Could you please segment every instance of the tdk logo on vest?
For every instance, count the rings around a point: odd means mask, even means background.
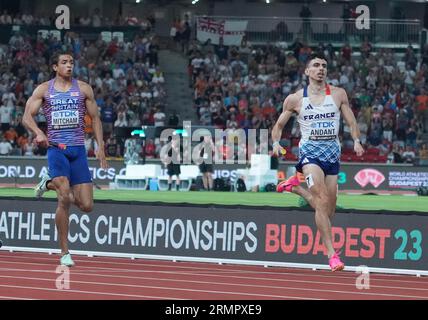
[[[333,121],[329,121],[327,122],[315,122],[311,124],[311,128],[317,129],[326,128],[334,128],[334,123]]]
[[[64,111],[57,111],[52,113],[53,117],[57,118],[74,117],[78,117],[79,114],[78,111],[71,111],[68,110]]]
[[[325,119],[334,118],[335,114],[335,112],[330,112],[332,113],[319,114],[311,115],[307,115],[302,118],[306,121],[309,120],[314,120]]]
[[[314,109],[312,105],[310,104],[304,108],[306,109],[304,110],[313,110]]]

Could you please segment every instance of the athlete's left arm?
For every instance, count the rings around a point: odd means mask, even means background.
[[[87,112],[92,119],[94,133],[98,148],[95,152],[96,156],[100,162],[100,167],[107,170],[108,166],[105,155],[104,148],[103,134],[102,125],[99,114],[97,105],[95,100],[93,91],[91,86],[83,82],[79,82],[81,90],[85,95],[86,99],[85,100]]]
[[[359,157],[364,153],[364,150],[359,139],[360,135],[359,127],[358,127],[356,119],[350,107],[347,95],[345,90],[341,88],[338,88],[338,93],[341,103],[340,108],[343,116],[351,131],[351,135],[354,141],[354,150]]]

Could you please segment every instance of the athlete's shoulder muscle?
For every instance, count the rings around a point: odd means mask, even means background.
[[[36,99],[42,99],[48,90],[49,88],[49,81],[46,81],[37,86],[35,90],[33,92],[32,97]]]
[[[330,86],[331,90],[331,93],[339,109],[340,109],[343,104],[347,104],[348,103],[348,99],[346,91],[343,88],[334,86]]]
[[[283,107],[284,112],[285,110],[298,113],[300,108],[300,102],[303,95],[303,90],[301,89],[296,92],[287,96],[287,97],[284,102]]]
[[[44,101],[44,98],[49,88],[48,86],[48,82],[44,82],[36,87],[32,94],[27,101],[26,104],[24,118],[26,115],[30,115],[32,117],[36,115],[39,111]]]
[[[78,84],[81,91],[82,92],[84,93],[87,98],[89,98],[93,96],[93,91],[91,86],[86,82],[79,80],[78,79]]]
[[[330,86],[331,94],[338,97],[342,97],[347,96],[347,94],[345,90],[346,89],[340,88],[342,87]]]

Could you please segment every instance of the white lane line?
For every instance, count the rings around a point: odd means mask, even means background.
[[[176,264],[171,261],[162,263],[157,262],[155,263],[145,263],[149,260],[143,260],[137,259],[130,262],[117,262],[107,260],[109,259],[114,259],[110,257],[102,257],[104,261],[100,261],[95,259],[83,259],[75,258],[74,261],[91,264],[98,264],[119,265],[123,266],[123,265],[135,267],[137,266],[160,267],[166,268],[181,269],[216,270],[223,271],[227,270],[239,272],[253,272],[279,275],[277,274],[293,274],[311,276],[314,272],[306,271],[308,272],[282,272],[283,270],[287,270],[287,267],[279,270],[276,266],[278,272],[254,271],[248,268],[243,268],[239,265],[224,264],[221,269],[217,267],[206,264],[202,264],[202,266],[190,266],[191,262],[180,262]],[[318,270],[316,276],[320,276],[334,278],[354,278],[354,272],[342,272],[341,276],[328,274],[319,274],[327,272],[323,270]],[[400,277],[399,281],[403,281],[401,278],[405,275],[371,273],[372,275],[376,274],[377,277],[382,278],[395,278]],[[40,260],[45,260],[57,263],[58,259],[46,257],[34,257],[35,253],[31,255],[25,252],[28,256]],[[26,259],[28,258],[14,255],[4,255],[13,258],[22,259]],[[418,278],[417,282],[420,282],[420,279],[428,279],[428,277],[424,278]],[[267,269],[260,266],[261,270],[265,270]],[[243,269],[236,269],[236,267],[240,267]],[[126,270],[132,272],[131,268]],[[183,264],[187,264],[187,266],[183,266]],[[290,269],[294,271],[298,269]]]
[[[361,292],[323,289],[315,288],[307,288],[283,286],[280,287],[276,286],[269,286],[245,284],[211,282],[186,280],[146,277],[142,277],[138,279],[145,280],[175,282],[206,284],[216,285],[245,287],[256,288],[267,288],[285,290],[310,291],[313,292],[336,293],[366,296],[379,296],[418,299],[428,299],[428,296],[419,296],[400,294],[392,294],[368,292]],[[137,288],[145,288],[185,291],[207,293],[216,293],[236,295],[244,295],[277,298],[294,298],[296,297],[271,295],[232,291],[218,291],[184,288],[180,288],[157,286],[152,286],[138,285],[98,282],[78,281],[74,280],[70,283],[76,283],[97,285],[114,286]],[[34,278],[18,276],[0,276],[0,278],[8,278],[32,280],[51,281],[53,279],[39,278]],[[311,284],[314,282],[308,281],[303,281],[306,283]]]
[[[276,279],[255,277],[251,277],[228,275],[219,275],[215,274],[211,275],[199,272],[190,274],[186,273],[180,273],[169,271],[141,271],[141,273],[151,273],[163,275],[179,275],[198,276],[230,279],[271,282],[285,282],[311,284],[329,285],[346,286],[354,288],[356,287],[354,282],[350,283],[315,281],[310,280]],[[192,280],[169,278],[158,278],[139,276],[135,276],[113,275],[101,273],[91,273],[72,271],[72,275],[96,277],[115,278],[120,279],[141,280],[145,279],[152,280],[183,282],[189,282],[205,284],[234,285],[239,286],[279,288],[283,288],[281,287],[268,286],[246,283],[247,284],[224,282],[196,281]],[[373,285],[373,280],[369,288],[408,290],[413,291],[428,291],[428,288],[422,288],[404,287],[380,285]],[[0,271],[13,272],[22,272],[47,273],[51,274],[53,272],[49,270],[34,270],[22,269],[0,268]]]
[[[241,272],[245,274],[270,275],[277,277],[283,276],[308,277],[324,278],[331,279],[331,278],[338,279],[355,279],[355,273],[350,273],[349,276],[339,275],[333,275],[319,274],[314,272],[310,273],[286,272],[262,271],[230,270],[237,273]],[[201,271],[211,271],[217,273],[217,271],[225,271],[224,269],[216,268],[208,268],[204,267],[200,268],[174,265],[171,261],[171,265],[163,265],[153,264],[139,265],[139,267],[162,267],[168,269],[173,269],[175,274],[177,269],[191,269],[185,273],[192,274],[194,270]],[[96,273],[97,271],[122,272],[132,272],[134,273],[145,272],[145,270],[128,269],[106,268],[108,267],[83,266],[79,265],[74,268],[85,269],[93,269]],[[424,282],[428,284],[428,281],[421,281],[421,279],[426,279],[414,277],[414,280],[390,279],[384,279],[384,277],[378,277],[380,274],[371,274],[371,280],[397,282],[401,283],[405,282],[410,283],[419,283]],[[2,263],[19,264],[47,266],[54,267],[50,264],[8,261],[0,260],[0,264]],[[265,270],[265,268],[261,268],[261,270]],[[127,265],[134,265],[130,264],[124,264]],[[279,278],[275,278],[276,281]]]
[[[141,295],[123,294],[103,292],[88,291],[78,290],[74,290],[70,289],[66,290],[62,290],[46,288],[27,286],[22,286],[10,285],[0,284],[0,287],[12,288],[21,289],[45,291],[53,291],[57,293],[81,293],[94,295],[113,296],[132,298],[150,299],[179,300],[186,300],[184,299],[174,298],[168,297],[162,296],[164,297],[151,296]],[[53,279],[49,279],[50,282]]]
[[[105,283],[101,282],[77,281],[70,281],[70,286],[74,283],[84,284],[88,285],[115,286],[123,287],[136,288],[142,288],[162,290],[175,291],[181,291],[195,293],[221,294],[224,295],[234,295],[256,297],[260,297],[280,299],[309,299],[305,297],[284,296],[280,295],[258,294],[242,292],[207,290],[194,289],[180,288],[169,287],[155,286],[133,285],[127,284]],[[0,278],[8,278],[29,280],[34,281],[47,281],[52,282],[52,279],[37,278],[27,277],[22,277],[0,276]],[[54,289],[43,288],[37,287],[30,287],[36,289],[40,289],[53,290],[58,292],[60,290]],[[112,295],[127,296],[132,296],[139,297],[136,295],[120,294],[112,293]],[[61,290],[61,292],[73,292],[71,291],[81,292],[78,290]],[[0,284],[0,287],[4,286],[8,287],[9,285]],[[162,299],[170,299],[172,298],[166,297],[162,297]],[[308,298],[315,301],[320,299]],[[102,293],[106,294],[110,295],[110,293]]]
[[[310,276],[315,273],[305,269],[300,272],[291,272],[299,269],[293,269],[277,267],[271,267],[280,272],[254,271],[254,268],[262,268],[259,270],[266,270],[266,268],[259,266],[246,266],[249,268],[243,268],[243,265],[223,264],[221,269],[220,269],[214,265],[216,264],[200,262],[201,266],[197,263],[180,261],[176,263],[172,261],[163,261],[153,260],[157,262],[147,263],[145,261],[154,261],[149,259],[142,259],[130,260],[125,258],[101,257],[86,259],[80,259],[77,257],[74,261],[92,264],[108,264],[109,266],[114,265],[126,265],[134,267],[139,266],[148,266],[179,269],[192,269],[217,270],[222,271],[227,270],[241,272],[251,272],[276,274],[274,275],[283,274],[293,274]],[[405,280],[401,280],[403,277],[412,278],[419,282],[423,279],[428,281],[428,277],[420,277],[396,274],[385,274],[372,272],[371,275],[375,275],[379,278],[399,278],[399,281],[407,281]],[[335,275],[331,275],[331,271],[321,270],[316,271],[316,276],[321,276],[333,278],[354,278],[354,272],[348,271],[341,272],[341,276]],[[46,257],[37,257],[36,259],[48,260],[56,263],[58,259]],[[19,254],[26,254],[34,258],[35,253],[19,252]],[[128,260],[129,262],[123,262],[111,261],[119,259]],[[13,255],[9,256],[13,258],[26,259],[25,257],[17,257]],[[290,270],[290,272],[283,272],[283,270]],[[99,261],[100,258],[105,261]],[[128,269],[131,273],[133,271]],[[184,263],[187,266],[183,266]]]
[[[37,300],[39,299],[34,299],[19,297],[4,296],[0,296],[0,299],[9,300]]]

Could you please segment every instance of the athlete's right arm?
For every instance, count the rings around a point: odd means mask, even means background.
[[[37,87],[34,91],[32,95],[27,101],[23,118],[23,125],[28,129],[35,134],[35,140],[37,144],[48,144],[48,140],[46,136],[43,132],[38,126],[33,117],[37,115],[42,105],[43,101],[43,97],[47,89],[47,84],[43,83]]]
[[[284,101],[283,106],[283,110],[276,123],[272,130],[273,152],[273,154],[278,155],[280,152],[285,153],[285,149],[280,146],[279,142],[281,138],[283,129],[295,111],[296,101],[296,94],[290,94]]]

